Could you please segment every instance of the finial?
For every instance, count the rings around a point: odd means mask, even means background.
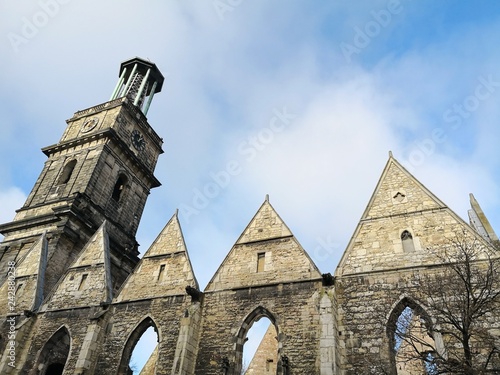
[[[389,151],[389,157],[392,158],[393,158],[393,154],[392,151]]]
[[[176,207],[175,216],[178,217],[179,209],[177,208]]]
[[[266,194],[265,199],[266,202],[269,202],[269,194]]]

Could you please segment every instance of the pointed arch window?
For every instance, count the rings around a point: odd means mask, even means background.
[[[231,357],[230,367],[234,367],[234,373],[240,374],[242,369],[249,370],[251,369],[252,373],[264,374],[269,373],[282,375],[286,375],[287,366],[283,361],[283,356],[280,356],[281,352],[279,338],[280,337],[279,330],[276,320],[273,314],[263,307],[259,306],[246,317],[237,335],[234,346],[235,351]],[[254,359],[252,354],[244,351],[247,342],[254,340],[254,345],[263,339],[268,336],[266,340],[267,344],[264,346],[268,349],[261,348],[261,352],[265,354]]]
[[[118,178],[113,189],[112,197],[114,201],[119,202],[122,196],[128,182],[128,178],[123,174],[121,174]]]
[[[407,230],[406,230],[401,233],[401,239],[404,253],[405,252],[414,252],[415,248],[414,244],[413,237],[409,231]]]
[[[137,354],[140,353],[144,359],[148,359],[148,364],[153,371],[151,372],[156,374],[156,365],[158,354],[158,344],[160,340],[158,329],[154,321],[149,317],[147,317],[138,325],[130,335],[123,350],[118,373],[121,374],[126,374],[133,373],[131,369],[132,365],[138,366],[137,370],[140,372],[145,363],[136,361],[133,357]]]
[[[399,302],[392,312],[388,321],[387,332],[390,344],[390,352],[392,353],[391,362],[396,374],[427,374],[432,375],[437,373],[437,368],[435,359],[435,355],[437,347],[434,338],[431,319],[420,305],[405,297],[403,300]]]
[[[75,159],[74,159],[65,164],[65,165],[59,177],[57,184],[60,185],[66,184],[70,179],[71,177],[77,162]]]
[[[46,342],[41,351],[35,367],[37,369],[43,374],[56,374],[58,375],[63,374],[64,368],[69,355],[71,340],[69,333],[66,327],[61,327],[57,332],[53,334],[51,338]]]

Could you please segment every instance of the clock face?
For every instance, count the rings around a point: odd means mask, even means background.
[[[131,140],[132,144],[138,151],[142,151],[145,149],[146,143],[144,137],[139,131],[135,129],[135,130],[132,131],[131,136]]]
[[[83,123],[81,131],[84,133],[88,132],[95,128],[99,121],[100,120],[96,117],[92,117],[94,118],[88,119]]]

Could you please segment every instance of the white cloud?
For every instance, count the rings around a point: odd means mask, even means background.
[[[15,214],[15,210],[19,209],[24,203],[27,197],[19,188],[15,187],[0,189],[0,223],[5,223],[9,222],[13,219]]]
[[[178,207],[192,202],[194,188],[203,188],[210,179],[210,173],[221,171],[229,160],[239,160],[242,171],[190,222],[180,219],[197,276],[202,289],[266,196],[314,258],[323,258],[325,245],[336,247],[320,265],[322,272],[332,272],[379,178],[390,150],[404,163],[418,142],[429,137],[435,127],[443,127],[443,112],[472,93],[480,75],[500,77],[497,41],[499,23],[478,18],[446,25],[446,32],[438,28],[443,7],[430,9],[414,2],[404,2],[404,9],[348,64],[342,55],[339,43],[352,41],[355,26],[362,27],[373,18],[372,12],[385,8],[388,2],[325,2],[313,5],[299,2],[243,1],[221,21],[210,1],[198,4],[181,2],[137,4],[129,0],[117,4],[92,1],[68,3],[15,54],[7,38],[0,47],[4,63],[0,76],[2,83],[0,113],[3,117],[0,156],[5,162],[1,169],[5,182],[29,192],[45,158],[38,149],[58,141],[68,118],[74,111],[106,101],[116,82],[119,62],[136,55],[153,60],[167,77],[161,94],[155,97],[149,116],[150,123],[165,140],[164,152],[155,171],[163,186],[151,192],[138,235],[143,252]],[[461,216],[465,216],[468,192],[474,192],[495,227],[500,223],[498,193],[500,170],[497,146],[499,136],[497,100],[500,90],[478,108],[459,131],[449,131],[447,141],[437,145],[423,164],[411,171]],[[286,107],[298,116],[249,163],[238,151],[238,146],[268,126],[274,109]],[[9,1],[8,10],[0,15],[0,35],[21,30],[23,17],[32,18],[40,5]],[[22,205],[21,201],[1,210],[11,212]],[[421,20],[426,19],[429,27],[421,28]],[[439,183],[439,176],[446,176],[446,183]]]

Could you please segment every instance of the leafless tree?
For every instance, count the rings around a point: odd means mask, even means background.
[[[396,361],[402,369],[401,373],[412,374],[462,374],[467,375],[500,374],[500,338],[498,334],[500,330],[500,250],[494,246],[490,246],[472,234],[464,231],[451,240],[444,248],[427,249],[436,255],[439,264],[433,270],[419,277],[417,281],[421,301],[425,307],[409,306],[399,316],[395,331],[395,347]]]

